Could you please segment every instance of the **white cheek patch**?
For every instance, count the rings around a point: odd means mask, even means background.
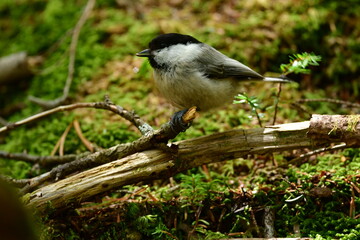
[[[156,62],[161,63],[167,63],[171,62],[175,64],[181,63],[184,62],[190,62],[192,61],[201,54],[202,49],[200,44],[190,43],[192,44],[183,45],[185,44],[179,44],[171,46],[165,49],[159,51],[154,58]]]

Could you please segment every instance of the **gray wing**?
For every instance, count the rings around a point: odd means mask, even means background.
[[[203,73],[210,78],[224,79],[227,78],[233,78],[240,81],[253,80],[262,80],[265,78],[256,72],[245,65],[237,61],[226,56],[215,49],[205,44],[203,46],[203,54],[197,60],[199,66]]]

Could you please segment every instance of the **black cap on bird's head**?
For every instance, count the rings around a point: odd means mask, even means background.
[[[173,45],[182,44],[187,45],[185,44],[196,43],[200,43],[200,41],[199,41],[193,37],[188,35],[184,35],[176,33],[170,33],[166,34],[163,34],[158,36],[152,40],[149,44],[149,48],[152,50],[156,50],[161,49],[172,46]]]
[[[193,43],[197,44],[201,42],[191,36],[187,35],[184,35],[176,33],[166,33],[168,34],[163,34],[158,36],[151,40],[149,44],[149,48],[142,51],[136,54],[136,56],[141,57],[147,57],[152,67],[156,69],[165,69],[168,67],[167,64],[163,63],[158,63],[154,58],[158,50],[161,50],[167,48],[171,46],[180,44],[184,44],[184,45]]]
[[[175,33],[166,33],[168,34],[163,34],[158,36],[151,40],[149,44],[149,48],[142,51],[136,54],[137,56],[142,57],[152,57],[151,52],[157,50],[163,49],[172,46],[172,45],[183,44],[185,45],[191,43],[202,43],[196,39],[192,36]]]

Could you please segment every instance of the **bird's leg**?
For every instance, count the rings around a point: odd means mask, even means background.
[[[176,112],[171,118],[170,123],[170,127],[174,135],[174,137],[180,133],[185,131],[190,127],[192,122],[198,115],[196,106],[194,106],[187,109],[186,109]]]
[[[185,131],[191,126],[191,123],[184,121],[184,115],[190,110],[188,109],[184,109],[173,114],[170,121],[170,125],[173,132],[177,134]]]

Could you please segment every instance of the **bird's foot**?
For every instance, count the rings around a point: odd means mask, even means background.
[[[191,122],[185,122],[183,119],[184,115],[188,112],[189,109],[185,109],[180,111],[179,111],[173,114],[172,118],[171,116],[170,124],[171,128],[173,131],[173,132],[178,134],[178,133],[186,131],[191,125]]]
[[[190,107],[192,108],[182,110],[175,113],[173,115],[171,118],[170,122],[170,126],[175,136],[181,132],[183,132],[187,130],[191,125],[193,120],[194,120],[197,115],[196,111],[196,107]]]

